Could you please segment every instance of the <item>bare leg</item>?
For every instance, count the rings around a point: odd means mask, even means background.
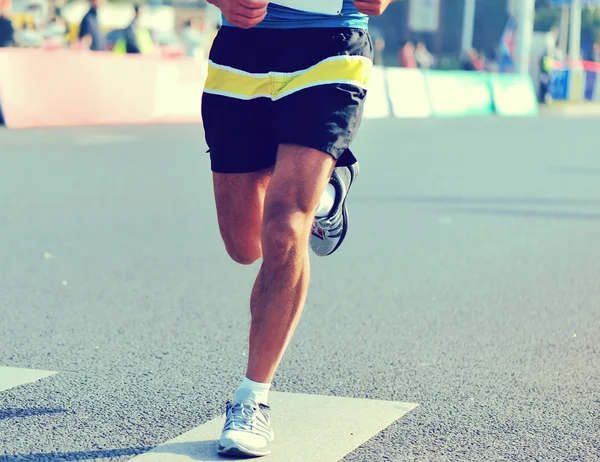
[[[261,241],[261,229],[265,196],[272,173],[272,168],[263,171],[240,174],[229,174],[213,173],[213,183],[220,231],[228,253],[233,260],[241,264],[252,264],[262,256]]]
[[[298,323],[307,294],[309,279],[308,239],[315,211],[336,163],[331,156],[316,150],[293,145],[281,145],[278,154],[277,163],[266,193],[261,233],[263,263],[253,289],[251,297],[251,326],[247,377],[255,382],[270,383]]]

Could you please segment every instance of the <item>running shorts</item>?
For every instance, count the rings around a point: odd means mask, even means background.
[[[267,169],[275,164],[278,146],[282,144],[293,144],[315,149],[330,154],[337,162],[337,166],[350,165],[356,161],[349,149],[360,125],[367,88],[372,68],[372,42],[366,29],[330,28],[273,29],[267,28],[243,29],[232,27],[221,27],[210,50],[208,75],[202,100],[202,112],[206,141],[209,148],[212,171],[219,173],[246,173]]]

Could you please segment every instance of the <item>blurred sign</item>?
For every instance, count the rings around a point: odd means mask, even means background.
[[[512,16],[510,16],[505,27],[500,40],[499,49],[500,52],[499,61],[501,72],[508,72],[513,70],[515,64],[514,61],[515,45],[517,26],[517,20]]]
[[[440,0],[410,0],[409,11],[409,27],[412,31],[421,32],[435,32],[439,30],[440,7]]]
[[[560,101],[564,101],[568,99],[569,87],[569,70],[565,69],[561,69],[559,70],[554,70],[552,74],[551,84],[550,89],[551,95],[554,100]]]

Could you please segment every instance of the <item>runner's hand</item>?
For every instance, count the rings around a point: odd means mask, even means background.
[[[235,26],[246,29],[252,28],[261,22],[265,18],[268,4],[268,0],[207,0],[207,2],[214,5],[221,10],[222,14],[229,23]]]
[[[390,3],[392,3],[399,0],[354,0],[354,4],[359,11],[364,14],[371,16],[379,16],[386,10]]]

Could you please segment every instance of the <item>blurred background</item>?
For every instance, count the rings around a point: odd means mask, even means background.
[[[390,461],[599,460],[600,384],[599,303],[600,160],[597,133],[600,114],[600,0],[400,0],[370,24],[377,55],[362,126],[353,148],[360,157],[362,176],[352,191],[350,240],[342,252],[315,264],[306,313],[276,379],[276,391],[420,403],[420,408],[363,445],[344,461]],[[101,0],[0,0],[0,235],[2,264],[0,296],[0,368],[12,377],[44,372],[46,379],[4,391],[0,379],[0,462],[87,460],[125,461],[214,418],[242,375],[246,360],[247,298],[256,272],[229,262],[219,236],[201,110],[208,51],[221,22],[219,12],[202,1],[137,3]],[[199,458],[200,445],[177,443],[157,454],[161,457]],[[338,419],[320,419],[315,441],[346,442],[349,437],[332,433]],[[236,126],[227,124],[232,137],[240,136]],[[308,435],[290,426],[285,434]]]
[[[203,1],[153,1],[138,3],[123,1],[91,0],[10,0],[1,2],[0,47],[61,48],[90,49],[94,51],[111,51],[115,53],[138,53],[171,56],[205,57],[220,22],[220,11]],[[137,46],[123,49],[122,45],[132,35]],[[147,44],[146,36],[152,42]]]
[[[402,0],[392,4],[383,16],[372,18],[370,27],[375,47],[375,62],[379,67],[416,69],[422,71],[465,71],[490,74],[524,74],[530,76],[538,102],[543,104],[559,101],[600,101],[600,0]],[[120,54],[140,54],[163,58],[184,58],[204,62],[221,21],[218,9],[202,0],[151,0],[141,3],[118,0],[0,0],[0,47],[52,50],[63,49]],[[15,71],[5,69],[3,79],[6,86],[7,74],[16,75]]]
[[[153,0],[135,4],[120,0],[0,0],[0,47],[99,48],[120,53],[119,41],[125,37],[133,22],[137,32],[137,41],[143,41],[141,29],[150,33],[153,45],[128,51],[152,53],[174,56],[204,57],[220,24],[219,10],[202,0]],[[371,29],[376,44],[378,64],[390,66],[510,72],[514,53],[511,34],[516,28],[517,0],[404,0],[391,5],[383,17],[372,18]],[[561,20],[565,19],[564,10],[570,2],[563,0],[535,0],[535,30],[531,61],[537,61],[547,51],[553,53],[551,58],[562,59],[552,48],[560,42]],[[600,63],[600,9],[591,2],[585,3],[582,17],[580,51],[581,58]],[[88,12],[96,8],[98,31],[90,29]],[[81,25],[94,39],[93,47],[82,38]],[[473,29],[465,44],[465,27]]]

